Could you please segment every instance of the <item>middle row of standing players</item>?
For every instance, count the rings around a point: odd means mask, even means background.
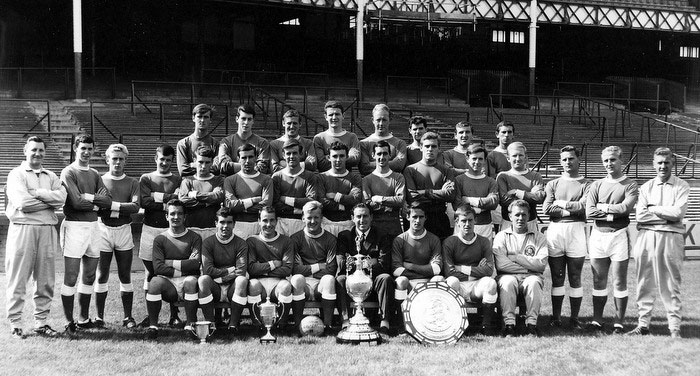
[[[178,196],[185,206],[185,226],[205,239],[216,234],[217,211],[222,204],[233,212],[235,219],[234,233],[243,239],[256,238],[267,240],[261,233],[262,209],[272,205],[279,234],[291,236],[308,230],[310,212],[318,213],[324,237],[334,239],[320,243],[316,240],[303,244],[313,249],[296,249],[297,255],[310,252],[307,290],[318,292],[322,301],[336,300],[334,285],[323,278],[313,281],[323,267],[323,276],[334,276],[338,270],[336,262],[326,258],[340,232],[352,230],[360,237],[355,216],[364,214],[351,210],[357,203],[364,203],[375,227],[380,230],[382,240],[390,243],[404,231],[401,213],[407,202],[421,208],[424,227],[442,241],[452,234],[445,204],[450,203],[456,208],[468,203],[474,218],[474,230],[490,241],[493,237],[491,211],[501,204],[503,218],[508,218],[509,205],[520,198],[528,202],[530,225],[535,231],[536,205],[545,201],[544,185],[539,174],[528,170],[526,148],[520,143],[511,143],[515,127],[508,122],[497,125],[498,147],[489,153],[479,144],[470,145],[472,130],[468,122],[456,125],[457,147],[440,153],[438,136],[426,131],[425,118],[411,118],[410,129],[414,142],[409,145],[389,132],[390,111],[386,105],[376,105],[372,113],[375,133],[360,142],[355,134],[342,129],[343,108],[336,102],[328,102],[324,108],[329,129],[315,136],[312,141],[299,136],[300,116],[293,109],[283,116],[284,135],[271,143],[252,133],[255,111],[247,105],[240,106],[237,114],[238,132],[217,142],[207,133],[213,110],[204,104],[193,109],[194,133],[177,144],[177,163],[182,179],[169,173],[173,148],[161,146],[157,154],[158,171],[142,176],[140,185],[142,204],[146,211],[140,253],[151,278],[154,273],[151,250],[152,240],[167,227],[167,201]],[[407,234],[402,247],[411,253],[394,269],[394,260],[375,271],[380,280],[388,279],[390,272],[396,280],[395,298],[402,301],[416,281],[443,274],[441,243],[424,247]],[[484,299],[484,303],[495,303],[495,286],[465,287],[467,298]],[[466,282],[473,280],[479,268],[452,264],[449,268]],[[382,329],[388,328],[387,299],[381,299]],[[291,297],[291,305],[305,298],[292,279],[297,294]],[[560,200],[550,203],[551,208],[565,209],[569,204]],[[334,251],[342,264],[344,253],[353,253],[353,248]],[[580,289],[580,268],[577,288],[575,277],[571,284],[573,289]],[[408,222],[418,211],[407,210]],[[395,286],[378,288],[384,295]],[[247,299],[239,297],[240,303],[252,303],[250,294]],[[264,286],[267,294],[273,294],[274,286]],[[462,209],[456,219],[460,222],[465,213]],[[539,263],[543,272],[547,255]],[[498,182],[489,176],[508,171],[498,176]],[[271,260],[270,272],[278,266]],[[324,317],[325,324],[330,326],[330,317]],[[501,228],[511,228],[507,220]],[[494,270],[490,260],[485,267]],[[343,317],[347,320],[347,311],[342,308]],[[351,170],[356,165],[361,174]],[[264,173],[273,170],[272,178]],[[302,221],[302,208],[307,207]]]

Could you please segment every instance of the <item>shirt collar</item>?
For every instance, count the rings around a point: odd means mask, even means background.
[[[512,226],[502,230],[505,231],[507,233],[509,233],[515,235],[525,235],[534,234],[534,232],[530,229],[528,228],[527,232],[523,234],[517,234],[513,231]]]
[[[659,177],[656,177],[652,180],[654,180],[654,185],[665,185],[663,184],[675,185],[677,182],[678,177],[671,175],[669,179],[665,182],[662,182]]]
[[[21,164],[22,168],[26,171],[34,171],[34,169],[32,169],[26,161],[23,161]],[[47,173],[49,172],[45,169],[42,166],[39,171],[41,173]]]

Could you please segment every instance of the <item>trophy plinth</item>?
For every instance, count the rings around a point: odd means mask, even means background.
[[[358,256],[348,256],[348,265],[354,263],[356,267],[354,273],[348,275],[346,281],[346,289],[349,295],[354,301],[356,308],[354,316],[349,321],[350,325],[339,333],[336,338],[336,343],[347,344],[354,344],[377,345],[381,343],[381,336],[373,329],[369,325],[369,319],[364,315],[363,308],[363,302],[368,296],[372,286],[372,281],[371,276],[364,272],[363,268],[366,264],[367,256],[363,256],[358,253]]]
[[[277,342],[277,338],[271,334],[271,329],[279,319],[281,315],[278,314],[278,307],[281,303],[277,304],[271,303],[269,296],[268,296],[266,301],[262,303],[258,303],[257,305],[259,309],[259,315],[258,320],[262,323],[266,330],[266,334],[260,338],[260,344],[269,344]]]
[[[200,344],[206,344],[209,337],[211,333],[211,324],[213,324],[209,321],[197,321],[195,324],[195,332],[197,336],[200,340]]]

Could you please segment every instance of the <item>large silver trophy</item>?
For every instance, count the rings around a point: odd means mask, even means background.
[[[355,304],[356,308],[354,316],[349,320],[350,325],[339,333],[336,338],[337,343],[350,344],[357,344],[376,345],[381,343],[381,336],[373,329],[369,325],[369,319],[364,315],[363,308],[363,303],[370,293],[373,284],[372,279],[372,273],[368,263],[369,257],[360,254],[361,245],[359,236],[356,238],[357,256],[348,256],[347,260],[346,277],[346,289],[348,294],[352,299]],[[351,264],[355,264],[355,270],[351,275],[349,272]]]
[[[281,316],[279,310],[284,310],[283,303],[271,303],[269,295],[265,302],[255,304],[260,312],[257,315],[258,320],[263,324],[267,331],[265,335],[260,338],[260,343],[265,344],[276,343],[277,339],[271,333],[271,329],[277,322]]]

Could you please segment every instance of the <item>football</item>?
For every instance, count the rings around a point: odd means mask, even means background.
[[[324,329],[324,325],[322,320],[317,316],[313,315],[311,316],[307,316],[302,319],[299,328],[301,334],[305,336],[319,336],[323,335]]]

